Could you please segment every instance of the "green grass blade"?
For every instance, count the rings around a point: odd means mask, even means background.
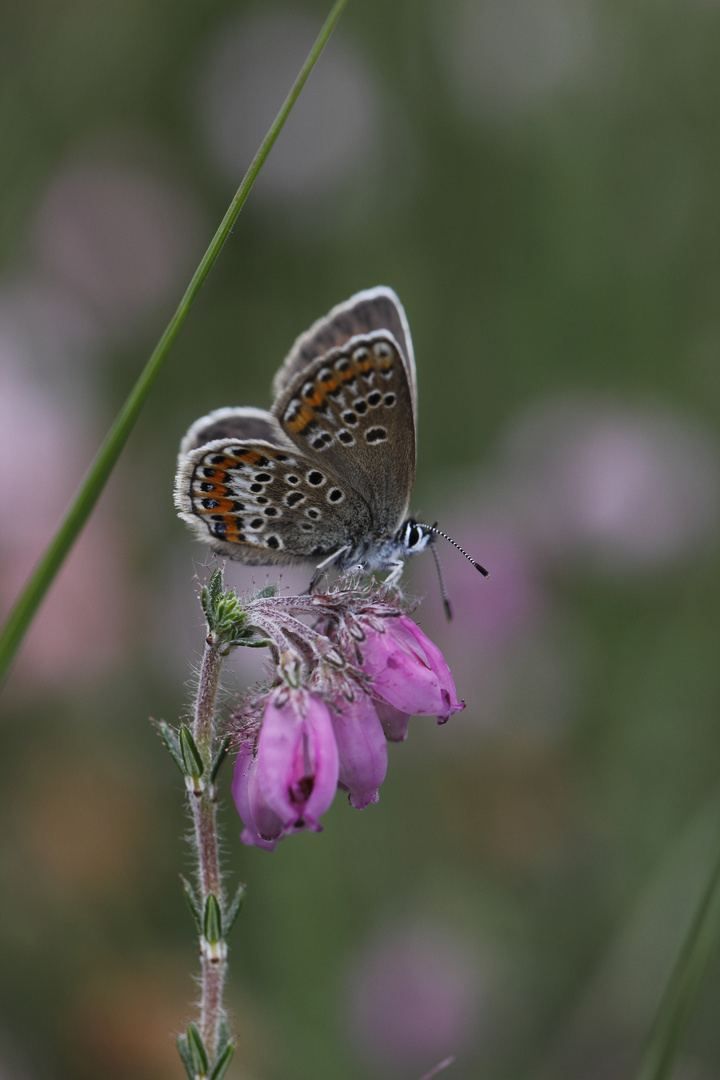
[[[336,0],[324,25],[297,78],[255,156],[173,316],[109,431],[61,525],[34,570],[10,613],[0,635],[0,685],[5,678],[20,645],[45,595],[89,517],[115,465],[171,347],[181,328],[199,291],[222,248],[249,194],[258,175],[314,66],[340,17],[348,0]]]
[[[716,945],[720,926],[720,853],[699,901],[679,951],[659,1006],[637,1076],[637,1080],[669,1080],[695,1007],[706,970]]]

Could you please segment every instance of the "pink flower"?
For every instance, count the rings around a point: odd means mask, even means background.
[[[370,698],[365,693],[357,693],[354,702],[342,701],[342,710],[332,715],[332,723],[339,753],[339,781],[349,792],[349,801],[354,808],[363,809],[371,802],[376,803],[379,797],[378,789],[385,777],[387,769],[387,746],[383,728]]]
[[[277,839],[282,835],[282,821],[273,812],[262,797],[257,781],[257,760],[253,754],[252,748],[243,743],[236,759],[232,787],[232,795],[239,815],[244,825],[240,840],[248,846],[257,846],[270,851],[275,850]]]
[[[436,715],[440,723],[445,722],[453,713],[464,709],[464,702],[458,702],[452,675],[438,647],[432,643],[414,622],[404,615],[383,620],[383,632],[379,631],[364,623],[367,639],[362,647],[363,657],[362,670],[371,677],[373,693],[400,712],[410,715]]]
[[[269,808],[281,820],[284,832],[305,828],[320,831],[319,819],[332,803],[337,787],[339,771],[338,752],[329,708],[322,699],[304,689],[293,689],[283,686],[271,691],[268,697],[257,747],[257,803]],[[255,817],[255,805],[250,807]],[[250,794],[254,785],[249,784]]]

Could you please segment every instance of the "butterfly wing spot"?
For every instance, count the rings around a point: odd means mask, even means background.
[[[277,550],[282,548],[284,546],[281,539],[277,535],[273,534],[266,538],[265,542],[267,547]]]
[[[395,393],[390,392],[385,394],[384,399],[383,399],[385,407],[392,408],[396,403],[397,397]]]
[[[315,521],[321,519],[322,515],[321,511],[314,507],[312,507],[305,510],[305,515],[309,518]]]
[[[332,488],[328,493],[326,497],[329,502],[336,504],[343,501],[345,497],[344,493],[338,488]]]
[[[293,474],[287,474],[285,477],[285,482],[294,486],[300,483],[300,479],[297,475]]]
[[[311,445],[315,451],[324,451],[334,440],[332,434],[327,431],[323,430],[312,438]]]
[[[373,444],[386,441],[387,437],[387,432],[385,428],[379,426],[370,428],[365,433],[365,438],[368,443]]]
[[[296,505],[302,502],[307,498],[300,491],[295,491],[287,494],[284,501],[287,507],[291,508]]]
[[[374,390],[368,394],[366,401],[371,408],[377,408],[381,403],[383,398],[381,392],[378,390]]]
[[[264,509],[263,513],[267,517],[277,517],[282,515],[282,511],[274,506],[269,506]]]
[[[365,414],[368,410],[368,405],[364,397],[357,397],[353,402],[353,407],[356,413],[361,416]]]
[[[342,419],[346,425],[355,426],[358,422],[358,417],[356,413],[352,410],[347,410],[342,413]]]
[[[341,429],[338,433],[337,438],[338,436],[339,441],[348,446],[354,445],[355,441],[351,433],[346,429]]]
[[[307,482],[314,487],[319,487],[326,483],[326,476],[318,470],[310,470],[306,475]]]

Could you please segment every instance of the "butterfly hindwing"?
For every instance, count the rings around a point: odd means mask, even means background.
[[[282,395],[295,377],[317,359],[334,349],[343,347],[355,336],[369,334],[377,330],[385,330],[393,337],[399,349],[408,377],[415,415],[417,407],[416,373],[412,342],[404,308],[393,290],[383,285],[358,293],[335,307],[325,316],[320,319],[307,331],[298,337],[273,382],[273,394],[276,399]]]
[[[181,455],[176,488],[176,504],[181,516],[193,529],[198,537],[208,543],[218,552],[247,564],[289,563],[327,556],[345,544],[349,538],[360,539],[370,531],[371,523],[370,510],[360,495],[323,463],[292,448],[259,440],[217,439]]]
[[[308,364],[289,381],[274,403],[273,410],[286,436],[321,469],[328,468],[368,504],[372,513],[371,537],[386,537],[393,534],[405,516],[413,485],[415,468],[415,432],[413,398],[406,365],[393,335],[383,329],[364,335],[355,335],[342,347],[333,349]]]

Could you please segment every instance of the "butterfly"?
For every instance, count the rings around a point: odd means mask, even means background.
[[[273,405],[270,412],[251,407],[220,408],[193,423],[181,443],[175,488],[175,506],[197,537],[219,553],[252,566],[316,561],[312,586],[326,568],[390,571],[387,581],[398,581],[407,557],[423,550],[440,530],[407,516],[416,470],[417,381],[412,342],[404,309],[393,289],[381,286],[360,292],[335,307],[297,339],[273,381]]]

